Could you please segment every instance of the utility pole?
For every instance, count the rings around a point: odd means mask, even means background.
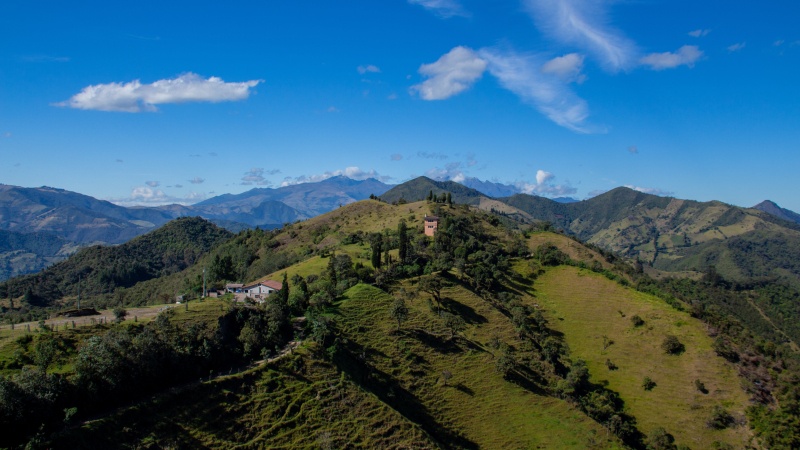
[[[81,277],[79,276],[78,290],[77,303],[77,309],[80,310],[81,308],[80,302],[81,300],[81,290],[80,292],[81,284]]]

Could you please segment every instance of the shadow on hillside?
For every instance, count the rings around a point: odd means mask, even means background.
[[[467,324],[481,324],[488,323],[488,319],[484,316],[478,313],[476,310],[469,306],[461,303],[449,297],[443,297],[441,300],[443,307],[454,314],[462,317]]]
[[[474,391],[462,383],[452,386],[459,391],[460,391],[470,396],[474,396]]]
[[[447,336],[435,335],[425,330],[419,329],[415,329],[413,330],[409,330],[408,334],[412,337],[416,339],[421,343],[441,353],[449,354],[462,352],[462,350],[457,344],[455,340],[451,339]]]
[[[435,350],[440,353],[446,354],[461,353],[468,350],[472,350],[478,352],[484,352],[487,350],[475,342],[460,336],[451,337],[448,335],[436,335],[421,329],[415,329],[408,332],[409,336],[415,338],[421,343]]]
[[[524,366],[517,366],[514,371],[509,372],[505,377],[505,379],[536,395],[545,396],[549,395],[547,391],[541,387],[547,383],[546,381],[533,371]]]
[[[334,362],[340,370],[346,373],[360,386],[375,395],[383,402],[390,406],[408,419],[418,424],[434,439],[448,448],[479,449],[478,445],[456,431],[449,429],[443,424],[437,421],[422,401],[409,391],[398,384],[397,380],[387,373],[375,367],[356,355],[361,355],[366,350],[359,344],[350,339],[334,358]]]

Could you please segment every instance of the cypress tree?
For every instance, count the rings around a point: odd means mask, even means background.
[[[400,220],[398,227],[398,238],[399,260],[400,264],[405,264],[407,259],[408,249],[408,241],[407,228],[405,220]]]

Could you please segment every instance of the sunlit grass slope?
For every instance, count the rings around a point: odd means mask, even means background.
[[[635,416],[642,431],[646,434],[657,427],[662,427],[675,436],[676,442],[694,448],[710,448],[714,441],[726,442],[740,449],[748,440],[750,435],[745,426],[723,430],[713,430],[706,425],[715,404],[724,407],[736,417],[743,417],[748,401],[733,367],[712,351],[712,339],[707,334],[703,324],[686,313],[677,311],[658,299],[621,286],[593,272],[563,266],[547,270],[535,283],[539,304],[544,309],[552,327],[564,333],[573,357],[586,360],[593,382],[608,383],[608,388],[619,392],[631,414]],[[681,355],[669,355],[660,346],[667,335],[675,335],[686,348]],[[648,392],[642,387],[643,377],[650,377],[657,385]],[[630,319],[637,314],[644,320],[644,325],[635,327]],[[702,393],[695,386],[695,379],[704,383],[708,393]],[[616,371],[608,368],[607,360],[617,367]]]
[[[391,296],[374,287],[359,285],[348,291],[337,318],[351,347],[360,350],[363,357],[362,368],[344,368],[348,370],[364,372],[368,368],[372,388],[389,404],[419,423],[433,435],[455,447],[497,449],[522,448],[586,448],[592,446],[603,448],[615,447],[616,443],[606,440],[607,434],[598,424],[564,401],[507,381],[495,369],[495,351],[487,343],[495,337],[510,344],[517,344],[513,327],[508,318],[456,282],[442,292],[445,308],[459,312],[468,324],[462,334],[452,338],[442,321],[422,297],[409,302],[410,316],[398,332],[396,322],[390,318],[389,309],[393,301]]]

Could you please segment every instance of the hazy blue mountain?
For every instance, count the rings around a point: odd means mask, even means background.
[[[24,234],[0,229],[0,282],[12,277],[37,272],[54,263],[64,259],[79,249],[78,245],[50,233],[38,232]]]
[[[775,203],[769,200],[766,200],[752,207],[754,208],[766,212],[776,217],[789,221],[800,223],[800,214],[790,210],[782,208]]]
[[[368,198],[372,194],[378,196],[389,190],[390,186],[372,178],[364,180],[355,180],[342,176],[335,176],[319,182],[298,184],[274,188],[255,188],[240,194],[226,194],[211,198],[192,206],[193,210],[203,212],[212,212],[219,211],[211,207],[223,207],[240,212],[261,207],[267,201],[280,202],[298,212],[296,217],[290,217],[291,213],[287,210],[283,211],[283,220],[274,223],[281,223],[308,218],[331,211],[339,206]]]
[[[520,192],[518,188],[512,185],[480,180],[474,177],[468,177],[458,183],[475,190],[489,197],[495,198],[500,197],[508,197]]]
[[[64,190],[49,187],[27,188],[5,185],[0,185],[0,229],[22,233],[47,232],[73,242],[84,243],[96,242],[114,244],[125,242],[130,239],[165,223],[174,218],[170,214],[151,208],[127,208],[88,196]]]

